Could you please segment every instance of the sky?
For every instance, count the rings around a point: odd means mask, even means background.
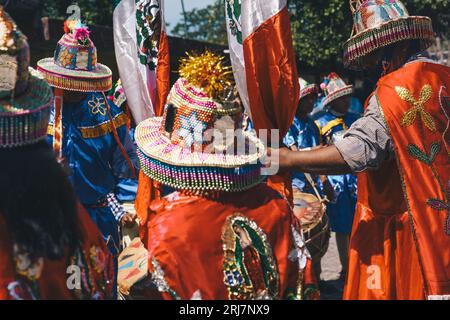
[[[170,35],[172,29],[177,23],[182,21],[183,17],[182,12],[181,0],[165,0],[165,16],[166,22],[170,23],[168,30]],[[184,0],[185,8],[186,11],[192,10],[194,8],[198,8],[198,9],[206,7],[206,6],[215,2],[215,0]]]

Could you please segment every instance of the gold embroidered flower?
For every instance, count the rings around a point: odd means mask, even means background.
[[[418,117],[422,120],[424,124],[429,130],[433,132],[437,130],[435,122],[433,118],[430,113],[425,110],[425,104],[431,99],[432,95],[432,86],[428,85],[424,85],[420,93],[419,100],[416,100],[413,94],[406,88],[398,86],[395,87],[395,91],[401,99],[409,103],[412,107],[407,111],[405,113],[401,121],[401,126],[406,127],[412,125]]]
[[[100,248],[96,246],[92,246],[89,251],[91,264],[96,272],[99,273],[103,272],[105,268],[106,264],[106,258],[105,254]]]
[[[90,100],[88,103],[88,104],[91,108],[91,113],[94,115],[99,113],[104,116],[106,115],[106,107],[104,103],[102,98],[95,98],[94,100]]]
[[[27,277],[29,280],[33,281],[38,280],[41,276],[44,265],[44,261],[42,257],[32,260],[30,258],[28,253],[24,251],[19,249],[19,248],[16,244],[14,247],[14,259],[16,266],[16,272],[20,275]]]
[[[60,62],[63,67],[65,67],[72,64],[73,54],[70,53],[68,49],[65,49],[65,50],[61,52],[60,57]]]

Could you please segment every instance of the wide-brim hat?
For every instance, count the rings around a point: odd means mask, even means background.
[[[341,77],[334,72],[331,72],[325,79],[321,86],[324,92],[325,96],[321,104],[325,107],[335,100],[341,97],[347,96],[353,94],[353,85],[347,85]]]
[[[26,37],[18,30],[16,25],[0,5],[0,28],[1,32],[0,51],[0,148],[9,148],[29,145],[41,140],[46,137],[48,123],[53,96],[51,88],[39,73],[33,69],[29,67],[29,47]]]
[[[202,55],[194,57],[192,61],[180,70],[180,74],[188,77],[190,81],[182,77],[178,79],[170,91],[163,117],[150,118],[140,123],[136,129],[135,136],[142,171],[150,178],[177,189],[192,190],[235,192],[243,191],[251,188],[264,179],[261,173],[262,164],[259,160],[265,155],[265,148],[262,142],[252,133],[237,130],[239,137],[221,141],[212,141],[203,140],[208,133],[208,129],[215,129],[224,132],[229,129],[235,131],[239,126],[239,121],[242,117],[240,107],[230,102],[227,106],[198,84],[209,86],[201,81],[196,83],[193,79],[197,79],[203,75],[196,74],[197,68],[192,68],[194,74],[189,77],[182,71],[195,65],[217,70],[221,69],[215,65],[220,65],[221,59],[208,52]],[[214,73],[207,69],[203,79]],[[236,148],[236,141],[240,141],[242,148]],[[207,82],[211,83],[215,80],[208,77]]]
[[[109,91],[112,87],[112,72],[107,66],[97,62],[97,50],[93,43],[89,37],[89,32],[86,27],[79,22],[76,22],[72,29],[68,30],[59,41],[53,58],[46,58],[37,62],[37,69],[42,73],[49,84],[54,87],[66,90],[84,92],[102,92]],[[79,38],[81,33],[84,38]]]
[[[317,94],[319,91],[319,89],[317,85],[313,83],[312,84],[307,82],[307,81],[302,78],[299,78],[300,90],[300,94],[299,99],[301,99],[311,94]]]
[[[354,69],[361,69],[361,59],[376,50],[404,40],[419,40],[420,46],[420,50],[424,50],[430,47],[434,42],[436,37],[432,26],[432,22],[429,17],[421,16],[410,16],[406,8],[401,1],[395,0],[383,1],[365,0],[350,0],[354,24],[351,38],[344,45],[344,65],[349,68]]]

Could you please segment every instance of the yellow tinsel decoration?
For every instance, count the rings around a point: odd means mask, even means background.
[[[207,50],[203,54],[187,53],[187,57],[180,60],[180,66],[179,73],[181,77],[187,80],[190,84],[203,90],[205,94],[214,99],[219,99],[223,94],[225,90],[233,86],[233,78],[231,68],[223,63],[224,57],[213,53]]]

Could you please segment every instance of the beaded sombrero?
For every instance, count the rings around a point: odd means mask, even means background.
[[[353,85],[347,85],[336,73],[332,72],[326,77],[324,81],[321,85],[321,89],[322,89],[325,97],[322,103],[324,107],[331,103],[333,101],[339,98],[347,95],[351,95],[353,92]]]
[[[53,58],[47,58],[40,60],[37,64],[39,70],[51,86],[66,90],[85,92],[102,92],[110,90],[112,86],[112,72],[108,67],[97,62],[97,50],[93,43],[89,37],[90,32],[86,26],[77,21],[69,21],[64,24],[66,32],[58,42]]]
[[[401,1],[395,0],[350,0],[350,5],[353,16],[353,28],[351,37],[344,45],[344,66],[354,69],[361,69],[361,58],[378,49],[403,40],[420,40],[420,44],[421,50],[425,50],[433,44],[435,40],[435,34],[432,27],[432,22],[429,17],[419,16],[410,16],[406,8]]]
[[[265,147],[256,136],[238,129],[242,116],[241,108],[231,99],[223,99],[221,96],[231,85],[229,68],[222,66],[222,58],[209,52],[199,55],[191,55],[182,61],[179,78],[171,89],[163,117],[147,119],[138,126],[135,134],[141,166],[144,173],[153,179],[177,189],[235,192],[249,189],[262,181],[260,159],[265,153]],[[222,133],[224,137],[231,132],[231,139],[217,139],[216,132]]]
[[[29,67],[29,57],[30,59],[29,46],[26,37],[18,30],[16,25],[0,5],[0,148],[8,148],[22,146],[34,143],[46,137],[48,121],[53,97],[51,89],[43,78],[34,70]]]
[[[313,83],[313,84],[308,83],[307,81],[302,78],[299,78],[300,90],[300,98],[298,99],[301,99],[310,94],[318,93],[318,89],[317,85]]]

